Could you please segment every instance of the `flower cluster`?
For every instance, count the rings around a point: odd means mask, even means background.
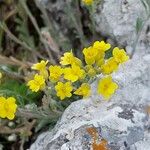
[[[119,68],[119,65],[127,61],[129,58],[125,51],[125,50],[115,47],[112,51],[112,57],[108,59],[105,59],[106,51],[110,50],[112,46],[108,43],[103,42],[105,41],[96,41],[93,45],[86,48],[84,48],[82,52],[84,57],[84,61],[81,61],[79,58],[75,57],[72,51],[64,53],[60,60],[60,65],[52,65],[48,66],[48,61],[46,61],[42,60],[42,61],[32,66],[32,69],[37,71],[39,72],[35,74],[33,79],[29,81],[28,82],[27,84],[32,91],[36,92],[40,90],[51,90],[56,92],[57,97],[59,97],[61,101],[62,100],[66,98],[70,98],[71,96],[76,95],[84,97],[84,98],[90,96],[91,92],[91,88],[90,83],[91,82],[93,78],[97,77],[99,74],[103,74],[104,77],[98,82],[97,93],[102,95],[105,99],[109,99],[115,92],[118,88],[118,85],[112,79],[111,74]]]
[[[9,120],[13,120],[14,119],[17,108],[16,99],[12,97],[7,98],[7,99],[4,97],[0,97],[0,117],[3,118],[8,118]]]

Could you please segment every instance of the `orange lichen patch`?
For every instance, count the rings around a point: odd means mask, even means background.
[[[107,141],[104,139],[103,139],[99,142],[101,143],[94,143],[92,144],[93,150],[108,150],[107,145]]]
[[[96,128],[92,127],[88,128],[87,127],[87,131],[92,137],[94,142],[96,142],[96,141],[98,138],[98,134]]]
[[[150,116],[150,106],[147,106],[145,110],[147,114],[149,114]]]
[[[91,136],[93,140],[92,146],[93,150],[108,150],[107,145],[107,141],[104,139],[103,139],[99,142],[97,142],[99,138],[98,132],[97,132],[96,128],[92,127],[88,128],[87,127],[87,131]]]

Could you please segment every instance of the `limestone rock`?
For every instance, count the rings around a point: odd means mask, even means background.
[[[97,6],[97,10],[95,14],[95,19],[97,31],[109,36],[116,40],[122,45],[131,45],[135,40],[137,35],[136,34],[136,24],[137,18],[141,18],[144,22],[147,17],[147,14],[141,0],[105,0]],[[147,24],[145,28],[149,28]]]

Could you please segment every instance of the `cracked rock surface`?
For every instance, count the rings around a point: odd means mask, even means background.
[[[141,0],[105,0],[97,6],[97,10],[95,14],[95,19],[97,31],[102,33],[105,35],[111,36],[114,40],[114,38],[122,45],[129,45],[133,43],[134,42],[137,35],[136,34],[136,24],[137,18],[142,18],[143,21],[145,21],[147,17],[147,14]],[[148,24],[146,25],[146,28],[148,28]]]

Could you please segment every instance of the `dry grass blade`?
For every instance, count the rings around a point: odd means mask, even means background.
[[[11,56],[12,57],[8,57],[0,55],[0,64],[4,65],[8,65],[19,66],[23,68],[30,68],[32,65],[32,63],[28,62],[23,62]]]
[[[22,127],[17,128],[13,129],[9,128],[10,127],[2,126],[0,124],[0,134],[5,134],[20,133],[26,133],[30,136],[32,134],[31,131],[34,126],[36,122],[36,120],[32,120],[32,122],[28,122]]]

